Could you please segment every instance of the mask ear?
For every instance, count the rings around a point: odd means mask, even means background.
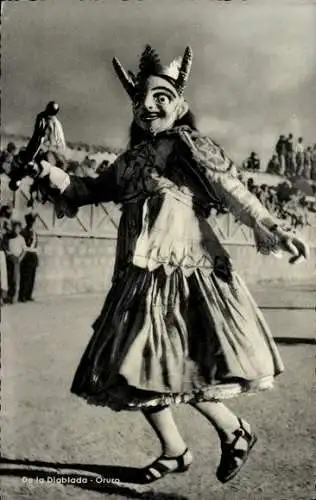
[[[188,104],[187,103],[184,99],[181,99],[179,103],[179,105],[177,111],[177,117],[178,121],[180,119],[188,112],[189,108]]]

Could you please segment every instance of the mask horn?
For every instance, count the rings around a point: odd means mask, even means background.
[[[193,52],[191,48],[192,47],[187,47],[184,54],[179,72],[179,75],[177,79],[176,86],[177,89],[179,94],[181,95],[186,85],[190,72],[192,64],[193,56]]]
[[[135,85],[133,80],[130,75],[126,72],[120,62],[117,58],[113,58],[112,63],[115,71],[125,90],[128,94],[131,99],[133,99],[135,89]]]

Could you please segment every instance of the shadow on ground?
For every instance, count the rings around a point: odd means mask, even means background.
[[[288,337],[274,337],[274,339],[277,344],[286,345],[294,345],[301,344],[312,345],[316,345],[316,338],[306,338]]]
[[[101,494],[115,495],[119,494],[127,498],[146,500],[188,500],[188,498],[182,495],[163,493],[151,491],[138,491],[125,485],[127,483],[141,485],[146,485],[143,469],[139,468],[104,465],[96,465],[72,463],[65,463],[38,461],[32,461],[25,459],[10,459],[2,457],[0,463],[0,476],[9,476],[47,481],[49,479],[56,482],[85,490],[98,492]]]

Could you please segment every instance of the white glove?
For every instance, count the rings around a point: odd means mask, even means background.
[[[298,236],[292,233],[292,234],[285,231],[281,228],[277,228],[276,232],[281,240],[283,249],[292,255],[289,261],[292,264],[297,264],[301,262],[306,259],[306,261],[309,257],[310,252],[308,244],[302,239]]]
[[[266,255],[271,254],[279,258],[282,256],[281,252],[284,251],[292,255],[289,260],[289,263],[296,264],[309,257],[309,248],[306,242],[305,242],[298,236],[290,232],[286,231],[276,224],[275,221],[264,220],[257,222],[254,228],[254,234],[257,248],[259,252]]]
[[[43,159],[40,163],[42,170],[38,178],[42,178],[49,177],[50,182],[53,187],[58,189],[62,194],[70,184],[70,178],[68,174],[61,169],[57,167],[52,165],[48,162]]]

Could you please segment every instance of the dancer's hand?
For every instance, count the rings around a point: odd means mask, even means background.
[[[301,262],[304,259],[309,259],[309,248],[306,242],[305,242],[299,237],[294,234],[288,233],[280,228],[277,228],[276,232],[280,238],[282,245],[283,249],[292,255],[292,256],[288,262],[292,264]]]
[[[39,176],[40,179],[48,178],[50,183],[53,188],[57,188],[61,193],[67,188],[70,183],[69,175],[60,168],[55,166],[44,160],[43,159],[40,163],[41,168],[41,172]]]

